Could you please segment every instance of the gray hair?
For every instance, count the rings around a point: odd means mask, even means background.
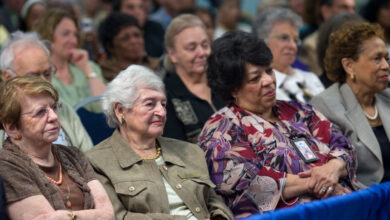
[[[128,68],[120,72],[107,86],[106,90],[102,96],[102,105],[103,111],[106,117],[108,125],[114,128],[119,127],[120,123],[117,118],[115,114],[114,108],[114,104],[118,103],[122,104],[125,108],[130,109],[133,107],[134,103],[138,98],[140,89],[147,89],[160,90],[164,92],[164,84],[160,78],[151,70],[143,66],[137,65],[130,65]]]
[[[291,10],[291,9],[280,7],[273,7],[275,8],[270,8],[266,10],[261,13],[256,17],[252,27],[252,33],[253,33],[259,38],[264,40],[268,40],[270,34],[275,23],[284,22],[288,22],[299,30],[299,29],[303,24],[302,18]]]
[[[16,31],[10,35],[10,39],[4,44],[3,43],[2,50],[0,56],[0,70],[4,71],[8,69],[12,69],[13,65],[13,62],[15,58],[15,52],[23,50],[30,47],[41,47],[45,51],[48,56],[50,56],[50,52],[47,46],[48,42],[41,40],[38,34],[34,32],[29,32],[25,33],[20,31]]]

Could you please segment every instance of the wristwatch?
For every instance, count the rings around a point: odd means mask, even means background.
[[[96,78],[97,76],[96,72],[90,72],[87,76],[88,79]]]

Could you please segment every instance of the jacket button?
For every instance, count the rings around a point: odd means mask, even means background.
[[[197,207],[196,206],[195,211],[199,213],[201,211],[199,207]]]
[[[164,165],[162,168],[166,171],[168,170],[167,166]]]
[[[135,191],[135,187],[134,186],[130,186],[129,189],[130,193],[131,192]]]
[[[176,189],[180,190],[181,188],[182,190],[182,185],[181,184],[177,184],[176,187]]]

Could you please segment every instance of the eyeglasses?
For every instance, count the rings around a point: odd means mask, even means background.
[[[31,115],[32,118],[43,118],[47,116],[49,112],[49,108],[50,109],[57,114],[58,110],[62,108],[62,105],[59,103],[57,103],[53,105],[48,107],[43,108],[43,107],[35,111],[24,113],[20,114],[23,116],[24,115]]]
[[[271,38],[275,38],[279,40],[284,43],[288,43],[292,40],[297,46],[300,46],[301,45],[301,41],[298,36],[293,36],[286,34],[274,34],[269,37]]]
[[[48,80],[50,80],[52,76],[56,74],[57,70],[55,66],[51,65],[48,69],[42,72],[33,72],[31,71],[26,73],[25,75],[36,77],[39,77]],[[17,72],[10,68],[7,69],[15,74]]]

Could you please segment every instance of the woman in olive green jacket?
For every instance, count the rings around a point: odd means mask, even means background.
[[[111,137],[102,142],[87,153],[89,159],[97,174],[98,178],[104,186],[112,201],[117,219],[233,219],[232,214],[222,200],[214,191],[214,184],[210,181],[203,151],[198,146],[181,141],[167,138],[159,137],[162,133],[166,120],[166,97],[164,93],[164,86],[160,78],[143,66],[132,65],[117,76],[108,86],[103,96],[103,109],[110,126],[118,128]]]

